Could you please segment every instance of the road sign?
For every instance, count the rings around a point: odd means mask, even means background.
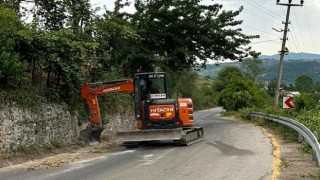
[[[290,109],[294,108],[294,104],[292,100],[293,100],[293,97],[283,97],[283,108]]]

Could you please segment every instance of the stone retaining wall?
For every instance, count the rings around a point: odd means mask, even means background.
[[[78,120],[76,112],[70,112],[67,107],[67,105],[49,104],[42,104],[40,109],[32,111],[28,109],[19,108],[13,105],[0,109],[0,151],[13,151],[25,148],[37,146],[60,145],[71,143],[78,139],[79,130],[78,125]]]
[[[54,146],[73,143],[79,140],[80,129],[84,129],[89,123],[85,123],[79,127],[78,124],[78,112],[70,112],[67,105],[55,104],[42,104],[40,110],[35,110],[20,108],[14,105],[3,108],[0,109],[0,152],[9,151],[17,151],[32,147],[41,147],[53,145]],[[105,115],[107,123],[103,132],[103,134],[114,137],[115,132],[120,131],[132,130],[136,128],[136,123],[133,112],[122,112],[124,113],[113,115]]]

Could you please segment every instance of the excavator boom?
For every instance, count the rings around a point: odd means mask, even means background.
[[[82,86],[81,91],[81,97],[85,100],[90,112],[89,117],[90,121],[90,125],[84,130],[80,131],[80,136],[84,141],[89,143],[93,143],[96,141],[100,142],[101,134],[103,130],[103,127],[101,121],[100,111],[99,104],[97,96],[99,95],[111,93],[122,92],[133,94],[134,90],[133,83],[133,79],[123,79],[125,80],[110,81],[94,83],[87,83]]]

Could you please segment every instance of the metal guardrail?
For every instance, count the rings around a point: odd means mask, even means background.
[[[252,119],[264,119],[274,121],[290,127],[297,131],[299,134],[303,136],[305,140],[309,143],[313,150],[313,160],[317,161],[319,167],[320,165],[320,146],[318,141],[315,135],[306,127],[303,124],[292,119],[280,116],[278,116],[270,114],[266,114],[259,112],[250,112],[248,116]]]

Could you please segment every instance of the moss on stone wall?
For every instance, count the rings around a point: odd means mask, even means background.
[[[18,89],[0,89],[0,107],[2,108],[7,106],[14,105],[21,108],[29,108],[32,110],[38,110],[41,106],[42,103],[46,102],[46,98],[42,97],[44,96],[39,95],[40,93],[36,91],[30,91]]]

